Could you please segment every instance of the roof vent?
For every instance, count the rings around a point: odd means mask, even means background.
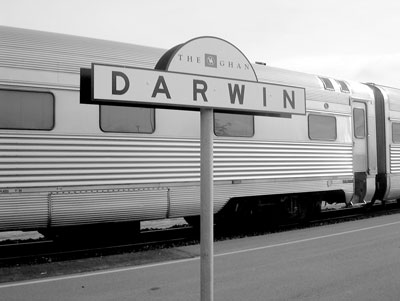
[[[350,93],[350,90],[348,84],[344,81],[340,80],[336,80],[336,81],[340,86],[340,88],[341,92],[346,93]]]
[[[326,91],[327,90],[333,91],[335,90],[332,83],[331,82],[328,78],[324,77],[319,77],[319,78],[322,82]]]

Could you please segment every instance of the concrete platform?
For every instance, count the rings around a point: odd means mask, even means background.
[[[400,295],[399,281],[400,277],[400,214],[332,225],[220,242],[215,243],[215,300],[393,300],[397,300]],[[199,245],[171,249],[106,257],[81,261],[59,263],[30,267],[31,280],[0,283],[0,295],[3,300],[164,300],[199,300],[200,275],[199,266]],[[24,275],[30,274],[23,267],[7,272]],[[3,273],[2,281],[8,280]]]

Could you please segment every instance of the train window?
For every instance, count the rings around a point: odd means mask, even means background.
[[[9,90],[0,90],[0,128],[3,129],[39,130],[51,130],[54,126],[54,98],[53,94],[46,92],[25,91]]]
[[[130,107],[120,106],[114,106],[100,105],[100,126],[103,132],[109,132],[136,133],[153,133],[155,130],[155,110],[151,108]]]
[[[337,136],[336,123],[336,118],[332,116],[316,115],[311,114],[308,116],[309,136],[310,140],[323,140],[332,141],[336,140]]]
[[[221,136],[244,137],[252,137],[254,134],[254,115],[248,115],[225,113],[220,113],[216,112],[214,115],[214,131],[216,136]]]
[[[365,113],[364,109],[356,108],[353,109],[354,123],[354,136],[357,138],[361,138],[359,139],[365,138]]]
[[[336,80],[336,81],[340,86],[341,92],[347,93],[351,93],[350,92],[349,88],[346,82],[341,80]]]
[[[334,91],[334,89],[333,85],[329,79],[324,77],[319,77],[319,78],[322,82],[324,86],[325,89],[328,90]]]
[[[393,143],[400,143],[400,123],[392,123],[392,137]]]

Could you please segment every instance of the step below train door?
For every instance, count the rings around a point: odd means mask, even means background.
[[[352,103],[353,137],[353,158],[354,186],[354,195],[351,201],[353,205],[354,204],[359,203],[364,203],[367,193],[367,185],[368,163],[368,148],[367,117],[367,108],[365,103],[363,102],[353,100]]]

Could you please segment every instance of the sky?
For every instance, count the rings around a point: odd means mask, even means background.
[[[400,88],[400,40],[398,32],[400,28],[400,1],[396,0],[260,0],[129,0],[1,0],[0,25],[77,35],[169,49],[176,45],[200,36],[215,36],[229,41],[241,50],[251,62],[260,61],[272,66],[341,79],[375,83]]]

